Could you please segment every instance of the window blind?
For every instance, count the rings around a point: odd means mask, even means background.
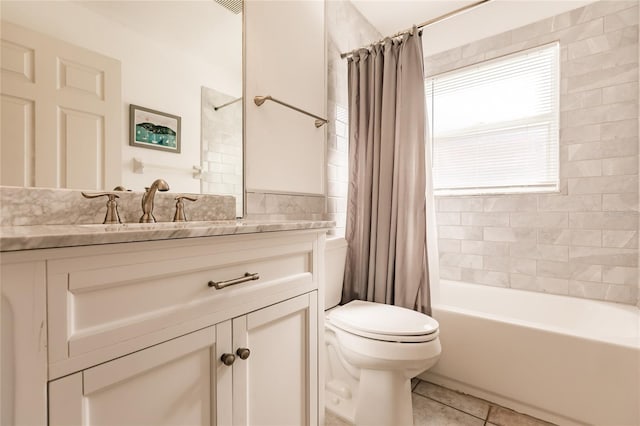
[[[559,137],[559,46],[558,42],[528,50],[439,75],[427,78],[425,84],[432,144],[434,188],[437,195],[550,191],[558,189]]]

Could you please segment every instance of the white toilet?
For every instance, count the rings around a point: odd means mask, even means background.
[[[346,239],[341,238],[329,238],[326,243],[325,340],[325,407],[334,414],[358,426],[381,425],[396,426],[413,425],[410,380],[435,364],[441,352],[437,320],[415,311],[399,307],[364,301],[354,301],[342,306],[337,306],[341,299],[343,278],[347,247]]]

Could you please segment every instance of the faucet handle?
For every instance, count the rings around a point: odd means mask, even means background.
[[[188,221],[184,209],[184,204],[183,199],[195,202],[198,199],[195,197],[191,197],[183,195],[175,197],[176,203],[176,209],[173,220],[175,222],[184,222]]]
[[[108,197],[107,206],[107,212],[104,219],[103,224],[118,224],[122,223],[120,219],[117,207],[117,203],[116,199],[120,197],[116,193],[110,192],[90,193],[80,192],[84,197],[89,199],[96,198],[104,196]]]

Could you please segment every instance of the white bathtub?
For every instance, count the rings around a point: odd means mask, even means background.
[[[442,355],[438,364],[422,376],[427,380],[486,399],[528,414],[562,425],[590,424],[606,426],[640,426],[640,310],[633,306],[442,280],[439,301],[433,305],[433,316],[439,321]]]

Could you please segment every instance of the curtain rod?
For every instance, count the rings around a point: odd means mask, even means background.
[[[430,25],[447,19],[451,17],[479,6],[492,0],[481,0],[470,4],[454,10],[432,19],[426,21],[416,26],[419,29],[423,28]],[[394,38],[408,33],[412,33],[413,27],[399,32],[387,38]],[[340,56],[343,59],[351,55],[361,49],[359,48],[353,50],[349,52],[341,53]],[[378,43],[383,40],[381,40],[371,45],[374,45]]]

